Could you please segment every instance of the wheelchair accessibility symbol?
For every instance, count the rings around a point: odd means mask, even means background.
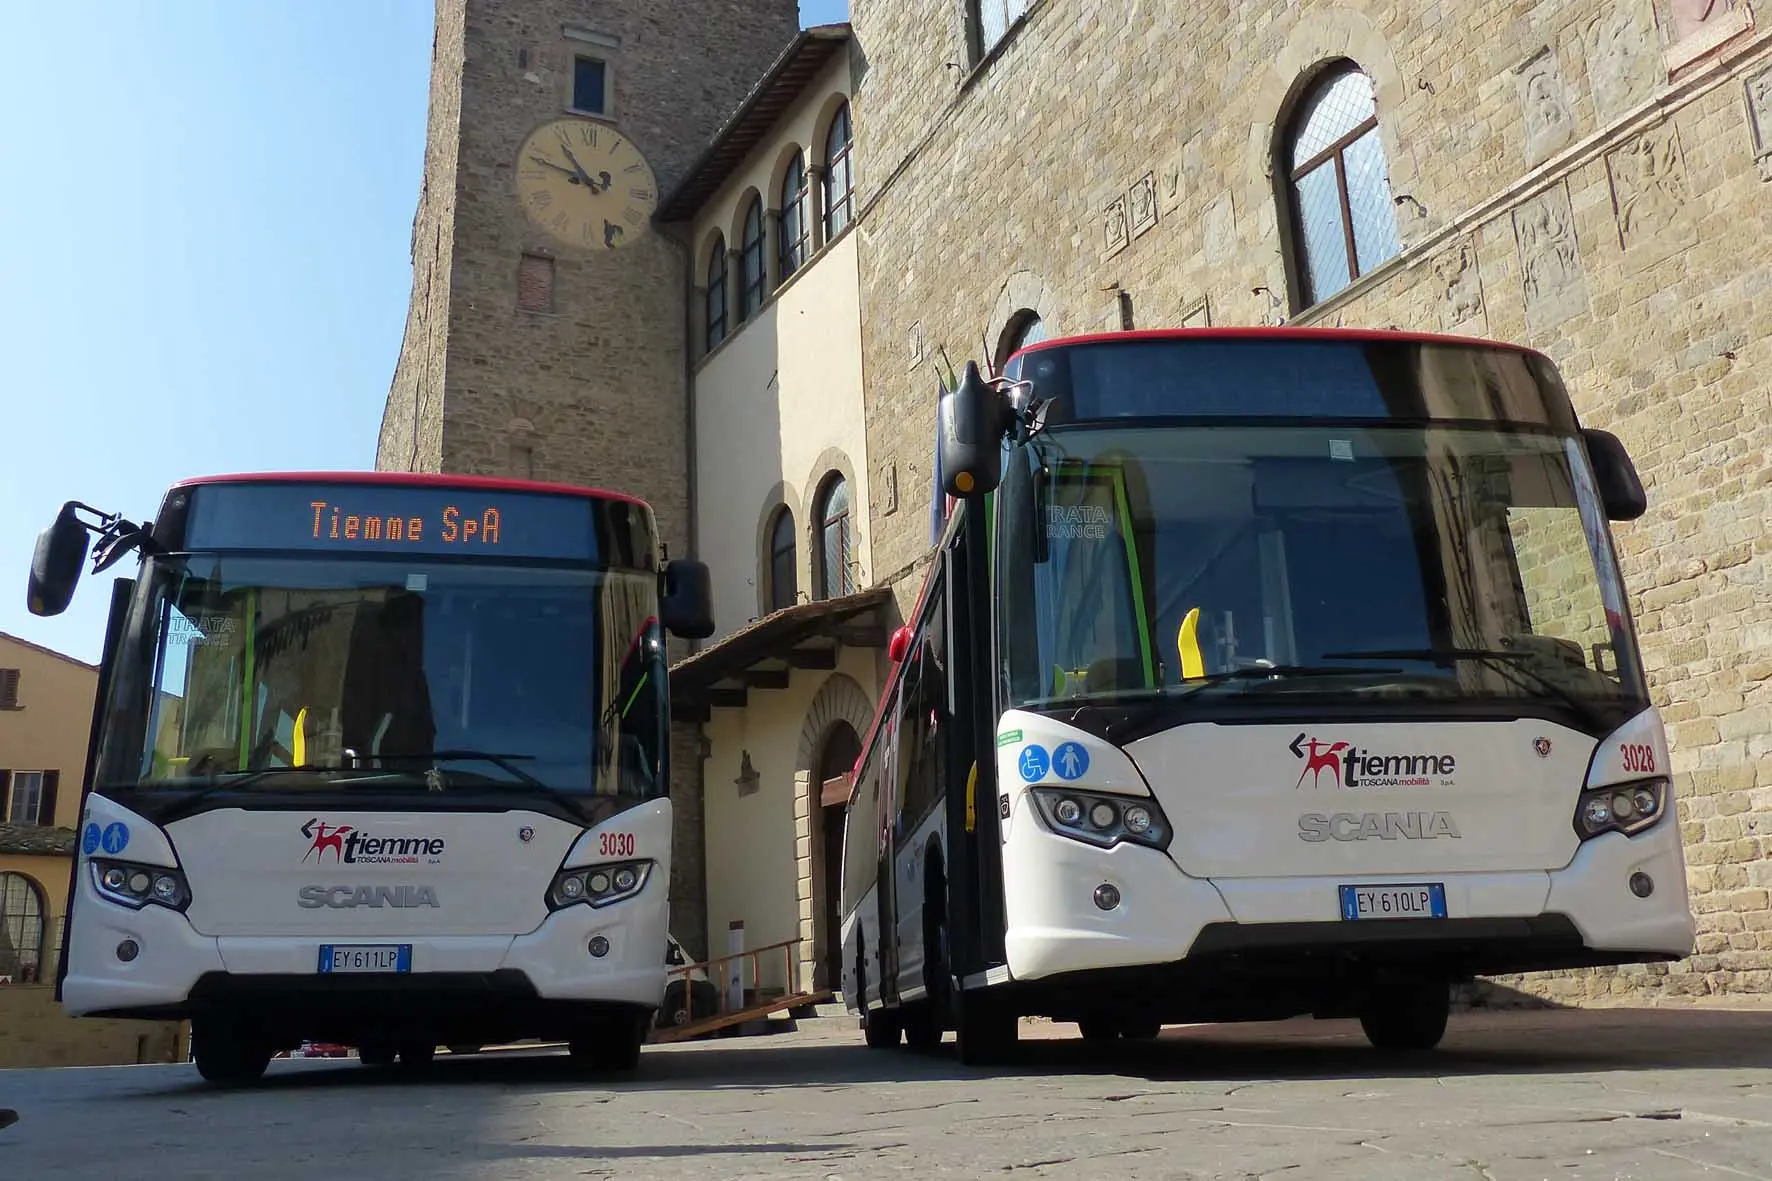
[[[1032,744],[1024,748],[1019,758],[1019,770],[1024,781],[1031,783],[1036,782],[1044,778],[1048,772],[1050,765],[1047,753],[1042,745]]]

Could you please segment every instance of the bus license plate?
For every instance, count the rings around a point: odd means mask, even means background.
[[[349,973],[409,973],[411,969],[412,944],[395,945],[360,945],[344,946],[322,945],[319,949],[318,971],[322,974]]]
[[[1392,886],[1369,886],[1343,885],[1339,887],[1342,918],[1346,920],[1396,918],[1447,918],[1448,914],[1443,883]]]

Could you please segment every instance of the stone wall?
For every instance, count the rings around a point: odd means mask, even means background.
[[[1253,2],[1169,22],[1142,0],[1042,0],[976,68],[950,22],[896,0],[852,0],[852,20],[868,68],[855,97],[870,463],[897,466],[898,510],[873,513],[874,569],[904,569],[925,552],[938,349],[959,363],[993,349],[1015,303],[1033,299],[1050,335],[1135,325],[1300,323],[1451,330],[1543,348],[1560,366],[1584,422],[1617,432],[1635,457],[1650,492],[1648,516],[1615,528],[1656,699],[1669,721],[1700,953],[1674,967],[1535,979],[1532,987],[1589,996],[1647,987],[1690,992],[1760,991],[1772,984],[1772,863],[1762,858],[1772,810],[1772,199],[1772,40],[1724,2],[1721,47],[1698,57],[1647,0],[1588,0],[1564,5]],[[1275,179],[1277,133],[1316,71],[1347,56],[1372,75],[1401,251],[1328,300],[1306,308]],[[901,610],[917,587],[900,584]]]
[[[184,1062],[188,1046],[188,1027],[181,1023],[68,1017],[55,1001],[53,985],[0,985],[0,1069]]]

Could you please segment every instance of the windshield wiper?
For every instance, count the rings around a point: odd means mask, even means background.
[[[1228,670],[1182,679],[1177,687],[1211,684],[1237,680],[1260,679],[1271,677],[1310,677],[1364,675],[1397,675],[1403,670],[1395,668],[1355,666],[1272,665]]]
[[[1386,659],[1427,661],[1446,666],[1465,660],[1477,661],[1504,674],[1521,670],[1569,708],[1590,728],[1601,728],[1605,724],[1593,704],[1580,698],[1536,666],[1544,658],[1537,653],[1500,649],[1450,648],[1375,650],[1323,653],[1324,659]],[[1523,689],[1529,688],[1515,680],[1515,684]]]
[[[424,759],[471,760],[490,762],[529,786],[545,790],[550,790],[546,784],[514,764],[516,760],[533,761],[536,756],[518,753],[505,754],[463,749],[449,749],[419,752],[382,752],[366,756],[374,760]]]

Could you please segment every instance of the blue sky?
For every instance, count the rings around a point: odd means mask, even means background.
[[[409,234],[422,168],[432,17],[430,0],[314,4],[309,0],[60,0],[7,6],[0,86],[0,154],[9,182],[0,186],[0,629],[86,660],[98,659],[111,577],[133,568],[133,558],[82,585],[64,616],[39,620],[23,604],[34,538],[69,498],[136,519],[152,518],[166,486],[191,475],[229,471],[369,468],[410,294]],[[803,25],[846,19],[846,0],[801,0]]]

